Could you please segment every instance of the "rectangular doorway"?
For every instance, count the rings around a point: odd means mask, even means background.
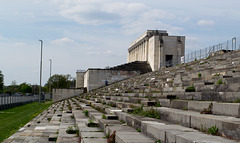
[[[166,55],[165,59],[166,67],[172,67],[173,65],[173,55]]]

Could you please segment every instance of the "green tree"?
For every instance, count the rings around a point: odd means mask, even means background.
[[[3,92],[4,82],[4,74],[3,76],[1,69],[0,72],[0,93]]]
[[[70,77],[72,76],[68,74],[66,75],[60,75],[56,74],[51,77],[49,79],[47,83],[47,90],[49,90],[49,86],[51,83],[51,89],[56,88],[70,88],[73,81],[74,81],[72,77]]]
[[[33,91],[32,90],[33,95],[38,95],[39,93],[39,85],[35,85],[37,84],[33,85],[32,84],[32,89]]]
[[[19,90],[20,92],[25,94],[28,93],[32,93],[32,87],[25,82],[19,85]]]
[[[12,81],[11,85],[9,86],[8,90],[11,91],[12,94],[19,92],[19,86],[18,86],[16,81],[14,81],[16,80]]]

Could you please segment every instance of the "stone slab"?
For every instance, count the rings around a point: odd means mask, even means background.
[[[84,138],[82,139],[82,143],[107,143],[107,139],[91,138],[92,139]]]
[[[201,112],[204,108],[208,108],[211,103],[214,103],[210,101],[189,101],[188,104],[188,110],[191,110]]]
[[[180,109],[184,109],[188,108],[188,101],[186,100],[172,100],[171,102],[171,106],[170,104],[171,108]]]
[[[240,115],[240,103],[213,103],[213,110],[212,108],[213,114],[222,115],[229,116],[238,117],[239,119]]]
[[[106,115],[106,119],[109,120],[118,120],[118,116],[114,115]]]
[[[170,107],[170,101],[171,103],[170,99],[161,99],[157,100],[159,101],[161,106],[164,107]]]
[[[154,140],[150,138],[145,136],[138,132],[116,132],[116,142],[121,143],[155,143],[155,140]]]
[[[101,138],[105,137],[105,134],[102,132],[81,132],[81,137],[84,138]]]

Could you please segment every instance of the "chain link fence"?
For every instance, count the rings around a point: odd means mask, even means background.
[[[184,61],[184,63],[186,63],[197,60],[204,59],[211,55],[211,53],[213,53],[219,51],[224,50],[224,52],[229,52],[234,51],[240,49],[240,38],[237,38],[235,37],[230,40],[225,41],[227,42],[219,43],[219,44],[208,47],[207,47],[204,49],[197,50],[189,53],[185,54]]]

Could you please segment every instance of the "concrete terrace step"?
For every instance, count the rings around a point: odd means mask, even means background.
[[[203,140],[207,140],[205,142],[211,141],[216,142],[237,142],[235,141],[226,139],[218,136],[214,136],[202,133],[196,130],[189,128],[184,127],[177,125],[173,125],[164,121],[159,120],[151,118],[142,117],[136,116],[126,113],[120,111],[115,109],[113,109],[117,112],[112,111],[117,115],[118,115],[119,119],[128,123],[128,125],[132,126],[134,128],[138,129],[140,128],[142,132],[149,136],[150,136],[165,142],[169,138],[178,142],[191,142]],[[150,129],[156,127],[157,124],[158,126],[160,131],[154,132],[157,130],[152,130]],[[162,132],[163,135],[160,138],[159,132]],[[198,138],[196,138],[192,137],[191,135],[193,135]],[[195,132],[193,133],[187,134],[190,132]],[[148,129],[149,126],[149,130]]]
[[[213,108],[212,110],[213,114],[220,115],[231,116],[240,118],[240,112],[239,114],[240,109],[240,103],[225,103],[217,102],[211,101],[213,102],[205,101],[201,101],[185,100],[181,100],[161,99],[157,99],[139,98],[127,97],[113,96],[109,96],[107,97],[113,100],[98,100],[102,102],[103,103],[104,102],[109,105],[115,106],[121,108],[126,108],[137,107],[140,105],[136,103],[142,103],[142,105],[149,106],[151,106],[147,104],[153,103],[152,106],[153,106],[157,103],[155,102],[159,102],[161,106],[165,107],[169,107],[179,109],[186,109],[190,110],[197,111],[201,112],[204,108],[208,108],[211,103],[213,103]],[[102,106],[102,104],[98,103],[100,106],[97,108],[101,108]],[[123,101],[124,102],[119,102],[119,101]],[[89,101],[88,104],[90,103]]]
[[[115,108],[113,112],[114,113],[119,116],[119,120],[125,121],[126,123],[134,128],[142,130],[140,131],[148,136],[155,138],[156,140],[160,140],[164,142],[174,142],[178,143],[191,142],[197,142],[199,141],[206,142],[226,143],[225,142],[233,143],[237,141],[231,140],[217,136],[208,135],[191,128],[184,127],[179,125],[174,125],[165,121],[158,120],[156,119],[137,116],[126,113],[120,111]],[[119,126],[112,126],[116,128]],[[115,129],[109,129],[112,131]],[[120,128],[123,130],[125,129]]]
[[[202,101],[184,100],[178,100],[162,99],[158,99],[158,100],[162,106],[163,107],[169,107],[177,109],[182,109],[196,111],[201,112],[205,107],[205,109],[208,108],[211,103],[213,104],[212,107],[212,113],[216,115],[222,115],[235,117],[239,118],[240,116],[240,103],[226,103],[210,101]]]
[[[96,111],[98,110],[92,109],[90,108],[93,108],[85,105],[87,104],[80,103],[79,104],[83,110],[88,110],[89,114],[89,116],[95,119],[99,124],[102,129],[104,129],[105,133],[110,135],[114,132],[112,131],[116,131],[116,142],[119,143],[153,143],[156,141],[138,132],[134,129],[128,126],[124,126],[121,122],[116,120],[112,120],[102,119],[102,117],[103,113]]]
[[[184,126],[206,131],[213,126],[217,126],[219,133],[223,136],[224,136],[238,140],[240,140],[240,131],[239,133],[240,125],[240,119],[238,118],[231,117],[225,116],[209,115],[205,114],[201,114],[198,112],[191,111],[187,111],[176,109],[172,109],[164,107],[154,107],[154,109],[158,111],[161,115],[161,119],[169,121],[173,123],[176,123]],[[149,108],[148,106],[144,109]]]

